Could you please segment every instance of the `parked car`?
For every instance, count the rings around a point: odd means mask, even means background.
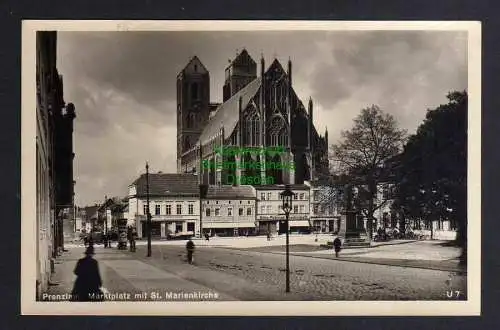
[[[103,232],[97,231],[95,231],[91,233],[92,240],[94,244],[103,244]]]
[[[177,239],[181,240],[188,239],[194,236],[194,233],[191,231],[187,231],[189,232],[182,232],[172,233],[168,233],[167,238],[169,240],[173,240]]]

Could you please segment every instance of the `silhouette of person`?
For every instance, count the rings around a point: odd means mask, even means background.
[[[88,246],[85,252],[85,257],[78,260],[77,264],[74,270],[74,274],[77,275],[72,292],[72,301],[103,301],[103,295],[101,290],[102,282],[99,270],[98,262],[93,258],[94,252],[94,246]]]
[[[193,261],[193,255],[195,247],[195,246],[194,242],[190,239],[189,239],[186,245],[187,253],[188,263],[190,263],[190,265]]]
[[[342,243],[339,237],[338,238],[337,236],[333,242],[336,258],[337,257],[339,256],[339,251],[340,253]]]

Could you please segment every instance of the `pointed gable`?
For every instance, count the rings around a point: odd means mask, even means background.
[[[284,75],[286,76],[287,75],[284,69],[278,59],[274,59],[274,60],[270,66],[267,70],[265,74],[267,78],[277,79]]]
[[[193,56],[193,57],[188,63],[182,70],[180,74],[192,75],[190,74],[205,74],[209,72],[197,56]]]
[[[230,66],[236,67],[245,66],[251,66],[256,67],[256,63],[253,59],[249,54],[246,49],[243,49],[236,57],[231,63]]]

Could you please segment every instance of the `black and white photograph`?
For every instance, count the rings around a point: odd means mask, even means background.
[[[22,306],[26,314],[215,315],[474,315],[480,314],[481,224],[480,166],[481,102],[481,24],[476,22],[451,22],[175,21],[23,21],[22,194]]]

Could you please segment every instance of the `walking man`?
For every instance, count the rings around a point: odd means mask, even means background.
[[[186,245],[187,253],[188,264],[192,264],[193,260],[193,255],[195,247],[195,246],[194,242],[190,239],[189,239]]]
[[[342,243],[339,237],[336,237],[334,241],[333,242],[335,253],[336,257],[338,258]]]

